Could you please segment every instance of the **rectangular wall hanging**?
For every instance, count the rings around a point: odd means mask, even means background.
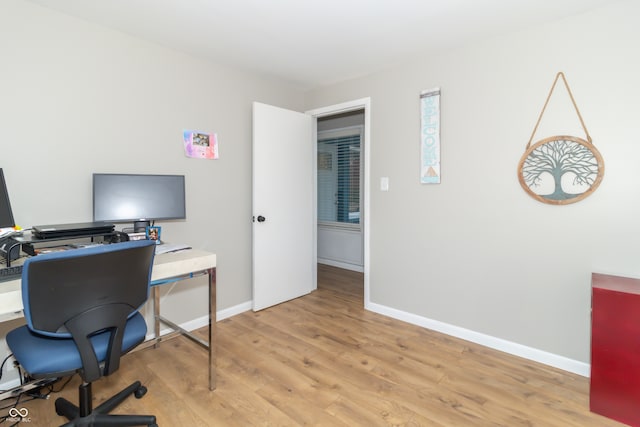
[[[422,91],[420,96],[421,106],[421,168],[420,175],[421,183],[426,184],[440,184],[440,178],[440,88],[434,88],[434,89]]]
[[[206,159],[218,159],[218,146],[217,135],[214,133],[207,133],[189,130],[183,130],[183,138],[185,153],[186,157]]]

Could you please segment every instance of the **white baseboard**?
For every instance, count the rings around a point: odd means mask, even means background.
[[[318,258],[317,261],[319,264],[323,264],[348,270],[358,272],[364,272],[363,266],[342,262],[328,259]]]
[[[565,357],[498,338],[463,328],[402,311],[375,303],[368,302],[365,306],[366,309],[389,317],[449,335],[514,355],[570,372],[586,377],[590,377],[590,364],[578,361]]]
[[[252,310],[253,305],[253,301],[248,301],[237,305],[217,312],[217,320],[219,321],[236,315],[244,312]]]

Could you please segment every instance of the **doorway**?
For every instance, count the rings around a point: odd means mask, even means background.
[[[361,250],[361,265],[356,269],[351,266],[337,265],[341,268],[348,267],[352,271],[361,271],[364,281],[364,307],[369,308],[369,260],[370,224],[369,220],[370,198],[370,114],[371,102],[369,97],[312,110],[306,112],[314,118],[315,151],[318,156],[318,140],[326,129],[327,123],[333,123],[331,131],[341,128],[360,127],[360,144],[358,156],[352,156],[351,161],[356,159],[360,163],[359,182],[360,187],[358,206],[352,203],[347,207],[343,204],[337,210],[342,211],[337,215],[352,221],[358,218],[359,237],[357,245]],[[316,236],[316,259],[324,263],[326,259],[321,258],[319,251],[320,228],[323,227],[323,222],[318,215],[318,205],[315,210]],[[327,167],[328,155],[322,155],[324,159],[317,157],[315,164],[315,176],[318,181],[318,162],[325,162],[320,167]],[[354,180],[342,180],[343,185],[352,185]],[[318,194],[320,190],[316,181],[316,195],[315,200],[318,204]],[[354,228],[353,223],[348,223],[345,228]],[[356,153],[355,147],[350,147],[349,150]],[[338,201],[338,204],[347,202]],[[358,120],[354,124],[353,120]]]
[[[363,186],[363,163],[364,109],[351,111],[322,117],[317,120],[317,237],[317,257],[319,263],[359,272],[364,272],[364,243],[362,226]]]

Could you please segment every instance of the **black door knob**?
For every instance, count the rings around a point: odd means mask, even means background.
[[[257,221],[260,222],[265,222],[266,218],[264,216],[260,215],[257,217]]]

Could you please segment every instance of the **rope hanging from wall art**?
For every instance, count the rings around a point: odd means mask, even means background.
[[[593,144],[582,117],[563,73],[559,72],[555,79],[526,148],[526,150],[519,163],[518,172],[520,184],[527,193],[537,200],[547,204],[562,205],[578,202],[593,193],[602,181],[604,173],[604,162],[599,152]],[[560,76],[564,83],[586,136],[586,140],[573,136],[561,135],[553,136],[540,140],[533,145],[531,144]]]

